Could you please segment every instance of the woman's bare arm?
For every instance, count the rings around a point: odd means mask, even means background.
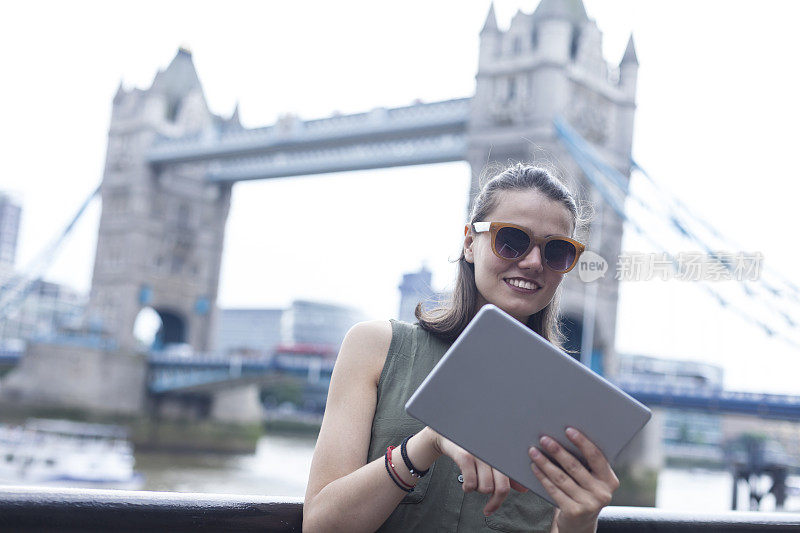
[[[388,476],[383,457],[366,464],[372,424],[377,402],[377,383],[391,342],[391,325],[387,322],[374,321],[357,324],[348,333],[344,340],[333,371],[324,418],[313,456],[309,480],[305,497],[303,523],[303,531],[374,531],[386,520],[405,495]],[[427,469],[437,456],[430,433],[424,430],[408,441],[408,453],[420,469]],[[406,470],[398,467],[398,472],[406,483],[413,484],[413,479]],[[404,465],[396,449],[393,461],[395,466]]]

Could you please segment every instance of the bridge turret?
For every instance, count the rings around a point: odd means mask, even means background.
[[[626,96],[632,101],[635,95],[636,91],[639,64],[634,43],[633,35],[631,33],[624,54],[619,65],[619,80],[618,84]]]
[[[237,99],[234,110],[231,115],[229,119],[225,122],[226,128],[242,128],[242,123],[241,125],[239,103]]]
[[[618,113],[618,124],[614,141],[614,150],[625,158],[630,159],[633,135],[635,108],[635,98],[639,65],[634,44],[633,36],[631,34],[624,54],[619,66],[619,75],[618,86],[621,96],[621,100]]]
[[[162,133],[171,136],[180,136],[198,132],[211,126],[213,116],[208,107],[204,96],[202,87],[194,65],[191,53],[188,49],[182,47],[165,70],[159,72],[155,77],[148,94],[148,100],[153,106],[154,120],[160,123]]]
[[[495,57],[499,54],[502,36],[497,24],[493,2],[492,1],[483,27],[480,33],[480,41],[479,64],[491,63]]]
[[[569,62],[574,58],[582,25],[589,20],[582,0],[541,0],[533,14],[537,29],[540,53],[544,59],[561,64]]]
[[[608,74],[608,68],[602,54],[602,33],[594,20],[587,20],[580,27],[576,27],[577,34],[576,35],[573,61],[587,76],[591,77],[594,81],[603,83],[607,80]]]
[[[215,307],[223,236],[230,200],[230,185],[211,184],[206,181],[206,165],[186,164],[163,168],[149,164],[147,154],[162,137],[181,137],[203,133],[215,135],[220,119],[209,111],[190,51],[181,47],[166,69],[157,73],[150,88],[126,90],[121,84],[114,98],[108,143],[106,167],[101,188],[102,208],[88,315],[90,321],[100,320],[106,332],[125,350],[135,349],[133,326],[140,309],[150,306],[162,317],[161,338],[168,341],[191,344],[196,352],[210,349],[211,322]]]
[[[113,103],[115,106],[121,103],[127,94],[124,88],[124,84],[122,78],[121,80],[116,93],[113,99]]]
[[[557,65],[563,65],[569,63],[571,59],[571,53],[573,33],[573,25],[567,20],[559,18],[549,18],[547,19],[538,21],[537,28],[538,51],[542,59],[553,63]]]

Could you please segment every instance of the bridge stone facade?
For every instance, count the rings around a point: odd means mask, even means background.
[[[225,223],[230,203],[230,190],[235,181],[452,161],[467,161],[471,168],[471,192],[476,190],[486,163],[514,160],[550,163],[588,202],[602,202],[558,140],[552,119],[563,115],[623,176],[629,176],[638,64],[632,38],[619,65],[609,65],[602,56],[602,33],[588,16],[581,0],[542,0],[532,14],[517,12],[507,30],[499,29],[492,6],[480,34],[479,64],[474,97],[305,121],[289,115],[272,126],[247,130],[240,125],[237,111],[228,119],[210,113],[189,52],[182,49],[148,89],[119,90],[114,100],[102,194],[103,204],[89,310],[123,349],[134,347],[133,324],[143,306],[152,306],[164,322],[158,340],[163,343],[187,342],[200,352],[210,350]],[[599,281],[593,350],[612,357],[616,324],[617,284],[612,275]],[[603,212],[582,237],[613,265],[620,250],[623,223],[615,213]],[[562,301],[571,347],[580,347],[586,286],[574,275],[567,277]]]
[[[103,329],[125,350],[135,349],[134,323],[141,309],[148,305],[158,312],[163,323],[156,340],[161,343],[188,343],[201,352],[209,349],[217,291],[225,225],[230,203],[230,184],[211,183],[206,180],[206,165],[189,163],[174,166],[163,171],[153,168],[147,157],[150,148],[163,137],[181,137],[238,125],[236,117],[226,121],[209,112],[189,51],[181,49],[166,70],[158,73],[150,89],[125,91],[121,85],[114,99],[105,168],[101,191],[103,208],[100,222],[89,309],[91,319],[101,321]]]

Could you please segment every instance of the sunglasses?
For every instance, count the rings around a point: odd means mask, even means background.
[[[539,245],[545,266],[558,273],[566,273],[573,269],[585,247],[582,243],[568,237],[555,235],[544,237],[535,237],[531,231],[524,227],[509,223],[497,222],[476,222],[471,225],[476,233],[489,231],[491,235],[491,245],[493,253],[498,257],[505,260],[516,261],[528,254],[535,245]]]

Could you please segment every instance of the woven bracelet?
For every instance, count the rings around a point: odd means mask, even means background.
[[[408,440],[414,435],[412,435],[405,438],[402,442],[400,448],[402,458],[406,466],[410,472],[413,477],[422,478],[428,473],[429,469],[422,471],[416,469],[410,460],[408,456],[406,446]]]

